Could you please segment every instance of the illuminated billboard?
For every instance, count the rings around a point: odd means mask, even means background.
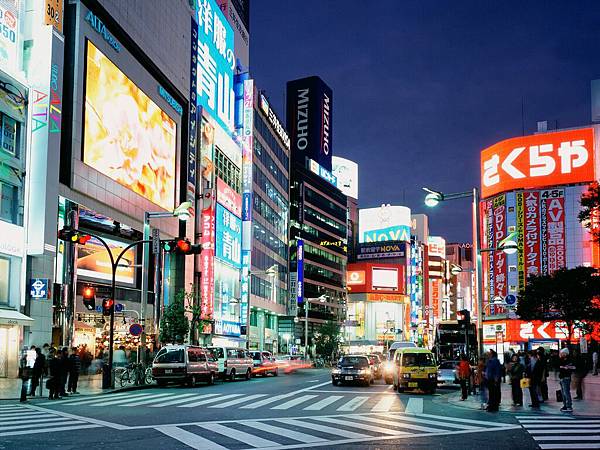
[[[550,133],[546,133],[514,138],[502,141],[482,151],[481,156],[481,194],[483,198],[502,192],[518,189],[528,189],[594,181],[594,133],[592,128],[586,128]]]
[[[220,204],[216,203],[216,231],[215,256],[222,261],[232,265],[236,268],[241,268],[241,248],[242,226],[242,220],[236,216]]]
[[[333,156],[332,161],[332,173],[337,179],[337,187],[346,195],[355,199],[358,199],[358,164],[347,159]]]
[[[429,257],[438,257],[444,259],[446,258],[446,241],[442,237],[436,236],[429,236],[427,244],[428,244],[428,253]]]
[[[234,72],[236,61],[234,54],[234,33],[226,18],[217,4],[214,0],[199,0],[197,13],[198,27],[197,90],[197,104],[207,110],[211,116],[215,119],[222,129],[227,131],[230,136],[234,130],[234,113],[235,95],[233,90]]]
[[[77,268],[76,272],[78,277],[95,280],[112,281],[112,264],[105,248],[98,239],[92,237],[86,244],[77,246]],[[119,283],[135,286],[135,272],[136,252],[135,247],[128,249],[120,260],[116,275],[116,281]],[[103,238],[110,248],[112,255],[116,258],[129,243],[115,240],[107,238]]]
[[[411,218],[411,213],[409,208],[401,206],[382,205],[381,207],[375,208],[359,209],[359,243],[398,241],[410,242]]]
[[[175,199],[176,123],[161,109],[97,48],[88,40],[87,49],[83,151],[83,162],[168,211],[173,209]]]

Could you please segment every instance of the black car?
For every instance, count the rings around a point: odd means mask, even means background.
[[[338,385],[338,383],[354,382],[358,382],[366,386],[368,386],[374,382],[374,377],[370,366],[370,362],[368,357],[364,355],[350,355],[341,357],[337,365],[332,371],[332,385]]]

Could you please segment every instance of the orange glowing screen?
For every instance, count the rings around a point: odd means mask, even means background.
[[[517,189],[526,189],[594,181],[594,134],[592,128],[581,129],[533,135],[504,140],[482,151],[481,156],[481,193],[483,198],[502,192]]]
[[[84,146],[84,163],[92,167],[165,209],[172,209],[174,205],[175,189],[176,122],[164,112],[115,65],[88,40],[87,53],[86,76]]]

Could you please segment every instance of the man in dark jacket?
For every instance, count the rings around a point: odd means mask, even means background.
[[[497,353],[491,349],[489,351],[489,358],[487,364],[486,363],[485,376],[486,377],[489,396],[487,411],[492,412],[498,412],[500,401],[500,389],[501,369],[501,365],[497,357]]]
[[[33,366],[31,383],[30,392],[30,396],[35,396],[35,392],[40,383],[40,379],[44,374],[46,366],[46,359],[40,348],[35,348],[36,353],[37,355]]]
[[[63,350],[59,350],[60,356],[60,370],[61,372],[59,384],[59,393],[61,397],[67,397],[68,395],[66,392],[66,387],[69,369],[68,353],[68,349],[69,348],[65,347],[61,349]]]
[[[59,399],[60,383],[62,373],[61,372],[61,363],[55,354],[57,353],[56,349],[52,347],[49,351],[48,368],[49,373],[49,377],[47,383],[47,387],[49,391],[49,400]]]
[[[78,380],[81,368],[81,361],[77,351],[77,347],[73,347],[69,356],[68,363],[68,376],[69,374],[68,383],[68,392],[74,394],[78,393],[77,388]]]
[[[531,351],[529,363],[527,367],[527,374],[530,380],[529,385],[529,390],[531,399],[531,403],[529,406],[533,408],[539,408],[540,404],[539,399],[538,392],[543,375],[543,366],[540,362],[536,351]]]
[[[559,369],[559,377],[563,403],[563,407],[561,408],[561,412],[573,412],[571,393],[570,394],[571,376],[575,367],[570,357],[568,348],[564,348],[560,350]]]
[[[543,347],[539,347],[537,351],[539,360],[538,363],[541,364],[542,370],[542,377],[540,381],[539,389],[539,393],[543,402],[548,400],[548,388],[547,379],[549,375],[548,362],[548,358]]]

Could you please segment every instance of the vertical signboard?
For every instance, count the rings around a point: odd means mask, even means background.
[[[441,304],[440,300],[441,298],[441,280],[437,279],[431,279],[430,282],[431,292],[430,290],[431,299],[431,303],[433,324],[435,325],[441,316],[440,312]]]
[[[591,217],[590,234],[589,238],[592,252],[591,259],[592,267],[600,268],[600,243],[594,241],[594,233],[598,233],[600,229],[600,211],[597,207],[591,210]]]
[[[214,171],[214,153],[215,131],[214,125],[206,118],[202,116],[201,119],[200,149],[201,153],[201,159],[202,177],[207,180],[212,180],[212,175]]]
[[[242,177],[242,261],[241,290],[241,324],[246,326],[249,301],[250,286],[251,280],[250,276],[251,264],[252,234],[252,211],[253,199],[252,195],[253,191],[253,152],[254,84],[253,80],[244,80],[243,85],[244,98],[243,103]]]
[[[297,299],[297,304],[304,303],[304,285],[303,281],[304,277],[304,245],[302,239],[298,239],[297,242],[297,281],[296,283],[297,287],[297,291],[296,295]]]
[[[485,202],[485,208],[487,221],[485,222],[486,228],[486,241],[485,246],[488,248],[493,248],[495,243],[494,238],[494,213],[493,202],[490,200]],[[487,299],[488,303],[492,303],[493,296],[495,295],[494,259],[492,254],[486,252],[486,262],[488,269],[488,275],[487,279],[488,285],[488,295]]]
[[[531,275],[539,275],[541,272],[541,249],[540,228],[541,224],[540,219],[540,201],[539,192],[535,191],[527,191],[523,193],[524,202],[523,219],[524,228],[523,235],[524,245],[522,249],[524,264],[525,279]]]
[[[198,118],[197,113],[197,63],[198,25],[192,17],[191,20],[191,39],[190,72],[190,97],[188,147],[187,200],[194,204],[195,200],[197,169],[197,122]]]
[[[493,199],[493,217],[494,221],[493,225],[494,241],[494,246],[497,247],[500,242],[506,237],[506,223],[507,219],[506,210],[506,195],[501,195]],[[506,266],[506,254],[502,251],[493,251],[494,269],[494,282],[495,288],[493,292],[492,291],[493,296],[499,296],[503,298],[507,293]]]
[[[233,73],[236,62],[234,54],[234,40],[233,31],[227,20],[214,0],[198,0],[198,16],[197,79],[197,104],[206,110],[230,136],[234,130],[234,109],[235,97],[233,89]]]
[[[215,238],[215,256],[220,260],[238,269],[241,268],[241,220],[218,202],[215,209],[216,234]]]
[[[201,258],[201,319],[212,319],[214,311],[214,253],[215,231],[215,205],[213,191],[206,190],[204,196],[204,207],[202,211],[201,218],[202,235],[201,242],[202,247]]]
[[[519,291],[525,287],[525,280],[526,276],[525,274],[524,241],[525,230],[524,225],[524,196],[523,192],[516,192],[516,226],[518,235],[517,242],[518,247],[517,260],[517,269],[518,277],[517,290]]]
[[[547,258],[547,273],[550,274],[562,268],[566,267],[565,226],[565,205],[564,190],[558,189],[541,191],[541,197],[546,206],[546,242],[545,242]]]
[[[19,66],[19,28],[20,18],[19,16],[20,0],[15,0],[7,2],[0,2],[0,67],[10,68],[16,70]]]

